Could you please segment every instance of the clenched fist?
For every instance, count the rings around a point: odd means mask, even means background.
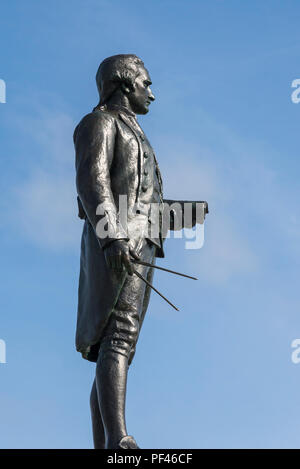
[[[134,250],[129,248],[127,241],[123,240],[114,240],[111,244],[110,243],[104,251],[105,257],[108,267],[119,273],[123,271],[125,267],[129,275],[133,275],[133,271],[132,262],[130,256],[139,261],[139,257]]]

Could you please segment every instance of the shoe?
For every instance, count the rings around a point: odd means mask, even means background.
[[[118,445],[118,449],[139,449],[139,448],[135,440],[132,436],[125,436],[119,441]]]

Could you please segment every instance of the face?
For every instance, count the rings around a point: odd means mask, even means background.
[[[138,77],[136,78],[134,90],[129,92],[127,95],[132,111],[136,114],[147,114],[149,110],[148,108],[151,103],[155,98],[150,88],[151,83],[152,84],[148,71],[144,67],[140,67],[139,70],[140,71]]]

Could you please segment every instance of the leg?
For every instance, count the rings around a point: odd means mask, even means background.
[[[127,436],[127,432],[125,420],[125,407],[128,365],[128,359],[132,350],[137,340],[139,328],[139,316],[135,308],[137,304],[133,302],[127,302],[128,296],[124,301],[125,293],[124,288],[116,306],[112,313],[101,342],[96,369],[96,379],[98,396],[98,400],[105,431],[105,447],[108,449],[116,449],[121,439]],[[128,292],[133,292],[137,287],[137,285],[133,286],[131,279],[127,285]],[[134,283],[139,280],[136,276]]]
[[[146,286],[145,291],[144,298],[139,321],[139,335],[141,330],[144,319],[148,306],[150,298],[151,292],[151,288],[148,286]],[[152,282],[154,273],[154,269],[152,268],[151,267],[148,271],[147,275],[146,280],[152,284]],[[136,348],[132,347],[128,361],[128,365],[130,366],[132,362],[135,355]],[[156,253],[153,253],[153,256],[149,263],[155,264],[155,259],[154,254]]]
[[[127,435],[125,419],[125,404],[127,379],[128,357],[107,349],[101,346],[97,363],[96,374],[99,406],[101,410],[101,414],[105,425],[105,448],[109,449],[113,449],[117,448],[119,441]]]
[[[95,379],[92,388],[90,396],[90,404],[92,423],[93,434],[94,448],[97,449],[105,449],[105,434],[99,405],[96,384],[96,377]]]
[[[110,449],[117,449],[120,441],[124,436],[128,438],[125,420],[125,406],[128,365],[128,360],[135,346],[139,333],[139,327],[145,291],[145,283],[135,275],[128,276],[123,287],[116,305],[112,313],[102,338],[96,369],[96,383],[98,395],[98,400],[105,432],[105,448]],[[141,254],[141,258],[148,262],[153,258],[154,246],[148,246],[146,239]],[[146,278],[149,267],[138,265],[134,267]],[[131,446],[132,449],[138,446]]]

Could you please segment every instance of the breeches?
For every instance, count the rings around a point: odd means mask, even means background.
[[[101,342],[100,351],[102,357],[108,353],[117,353],[126,356],[130,365],[135,352],[135,348],[148,304],[151,290],[135,273],[132,276],[128,275],[125,281],[115,306],[111,314],[103,334]],[[156,247],[151,243],[144,239],[140,253],[140,260],[150,263],[155,263],[155,251]],[[153,268],[134,263],[134,269],[138,271],[144,278],[151,282],[153,274]]]

